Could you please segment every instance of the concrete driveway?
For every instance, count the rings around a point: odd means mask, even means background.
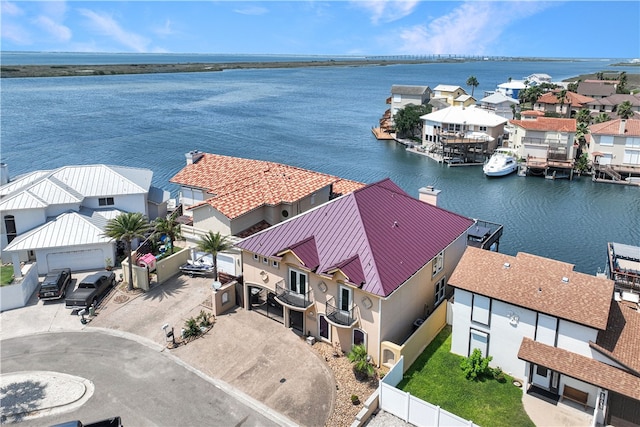
[[[323,426],[333,407],[335,399],[335,385],[331,371],[315,352],[299,337],[282,325],[257,313],[237,308],[230,313],[218,317],[212,328],[204,336],[184,345],[168,351],[186,364],[213,378],[223,381],[299,424],[307,426]],[[2,339],[40,332],[102,328],[140,336],[162,346],[167,345],[162,325],[169,324],[178,336],[187,318],[194,317],[205,308],[204,302],[211,298],[211,278],[193,278],[178,276],[146,293],[134,295],[127,294],[128,300],[114,291],[99,305],[96,316],[86,325],[82,325],[79,318],[64,307],[64,302],[44,304],[32,298],[28,307],[4,312],[0,315],[0,332]]]

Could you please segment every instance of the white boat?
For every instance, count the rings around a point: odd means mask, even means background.
[[[486,176],[494,177],[497,176],[504,176],[517,171],[518,167],[517,159],[512,150],[505,148],[497,148],[491,157],[483,166],[483,171]]]

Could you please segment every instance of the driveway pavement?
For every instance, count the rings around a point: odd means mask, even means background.
[[[183,363],[244,393],[297,423],[306,426],[323,426],[333,406],[335,398],[335,387],[332,373],[316,353],[299,337],[282,325],[259,314],[238,308],[229,314],[218,316],[212,328],[204,336],[189,343],[167,351]],[[2,339],[42,332],[81,331],[87,328],[104,328],[128,336],[135,335],[162,348],[167,344],[162,326],[168,324],[173,327],[177,336],[187,319],[197,315],[211,297],[210,279],[178,276],[165,284],[152,288],[149,292],[135,295],[127,294],[128,300],[114,291],[99,305],[96,316],[86,325],[81,324],[79,317],[64,308],[64,301],[43,303],[34,296],[26,307],[5,312],[0,315],[0,335]]]

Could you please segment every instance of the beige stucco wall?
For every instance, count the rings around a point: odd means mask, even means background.
[[[206,204],[191,210],[193,219],[193,226],[199,229],[222,233],[220,235],[227,235],[231,234],[231,225],[229,219],[211,206]]]

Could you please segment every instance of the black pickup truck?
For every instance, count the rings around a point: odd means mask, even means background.
[[[100,299],[109,291],[111,287],[115,285],[115,273],[111,271],[101,271],[88,276],[80,282],[77,288],[66,297],[65,302],[66,309],[79,309],[88,308],[92,305],[95,307]]]

